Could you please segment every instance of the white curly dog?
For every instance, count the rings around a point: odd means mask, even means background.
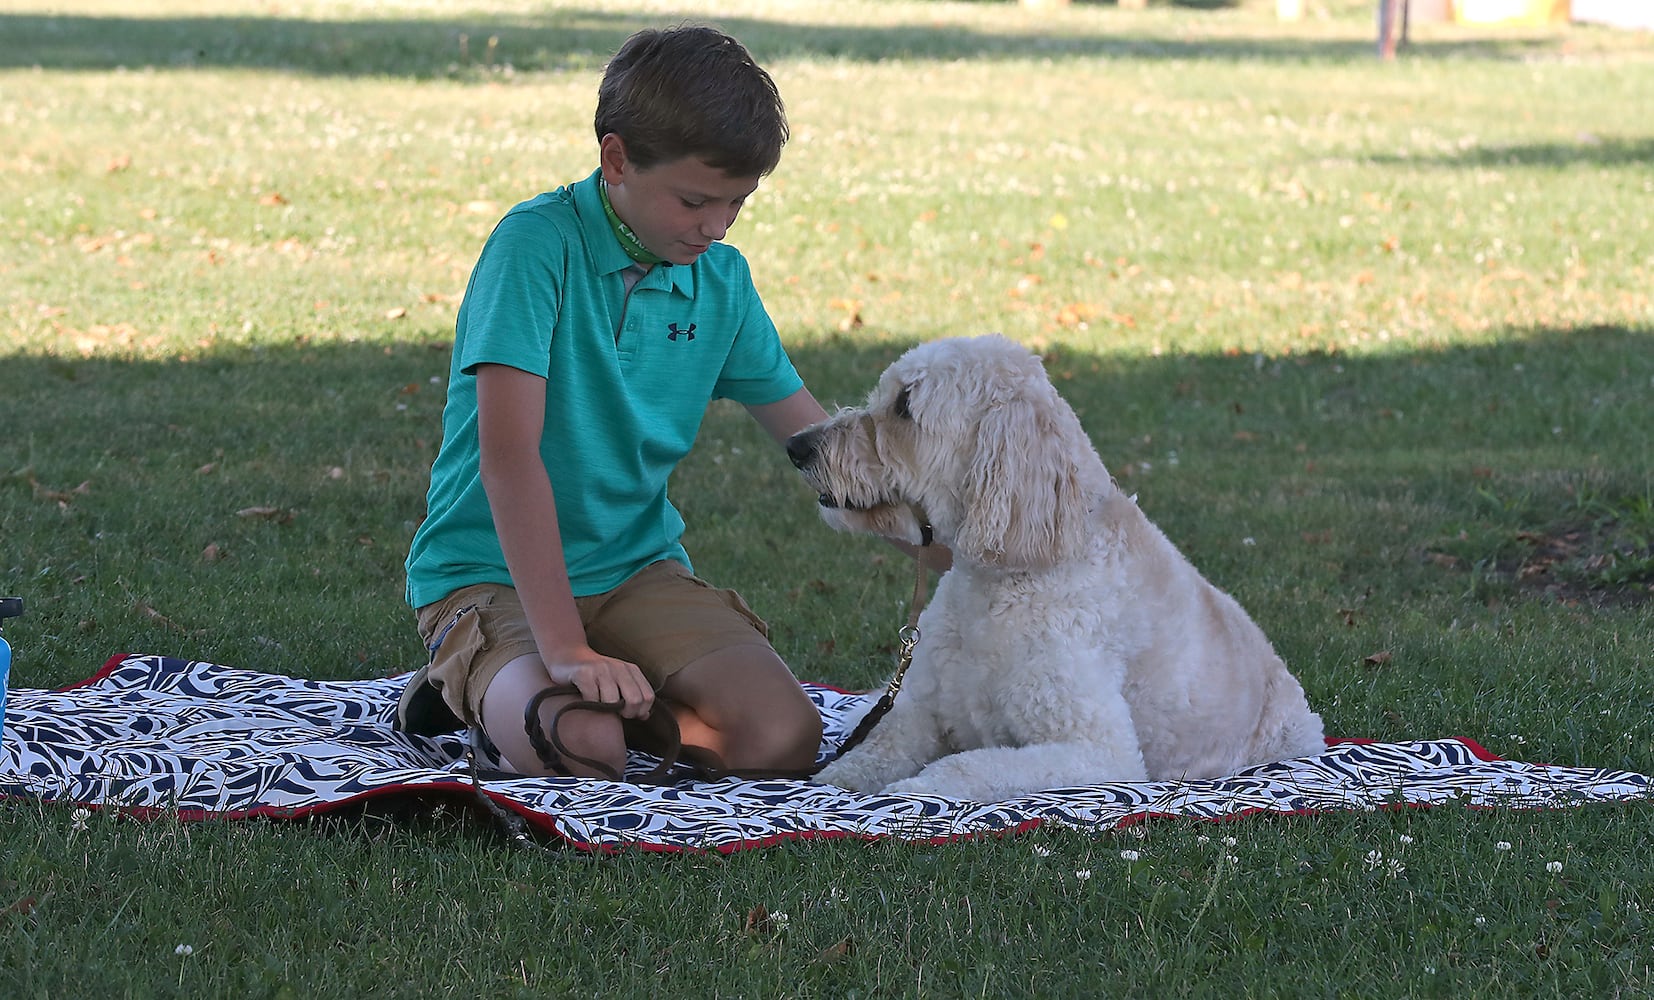
[[[1323,752],[1323,723],[1268,640],[1237,602],[1208,582],[1115,484],[1068,404],[1056,393],[1036,355],[1003,336],[935,340],[911,349],[885,371],[864,407],[844,409],[789,441],[789,455],[820,496],[823,516],[831,526],[919,543],[924,523],[954,557],[919,621],[920,636],[903,691],[863,744],[822,770],[813,780],[864,792],[927,793],[988,803],[1043,789],[1113,782],[1222,776],[1256,764]]]

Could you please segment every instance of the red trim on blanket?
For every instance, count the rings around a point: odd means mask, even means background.
[[[1033,819],[1008,827],[917,839],[898,838],[888,834],[863,834],[834,830],[794,831],[764,837],[721,843],[705,848],[645,841],[625,843],[598,843],[579,840],[558,829],[553,817],[483,789],[494,803],[518,815],[528,826],[575,849],[611,856],[632,850],[662,854],[733,854],[741,851],[771,847],[790,842],[848,840],[867,842],[894,839],[916,846],[938,846],[993,837],[1017,836],[1045,827],[1045,820]],[[121,815],[146,822],[167,819],[189,822],[254,819],[297,820],[312,818],[373,799],[399,795],[420,798],[440,798],[481,811],[469,782],[449,781],[418,785],[389,785],[337,801],[296,808],[266,807],[218,812],[200,809],[169,810],[155,807],[131,807],[58,801],[51,804],[69,808],[112,809]],[[1128,814],[1115,821],[1113,830],[1125,830],[1157,819],[1210,824],[1237,822],[1256,816],[1309,817],[1344,811],[1331,809],[1274,810],[1258,807],[1212,818],[1149,810]],[[1379,805],[1381,811],[1435,809],[1439,804],[1402,802]],[[1490,811],[1500,806],[1466,806],[1473,811]],[[1531,807],[1542,812],[1547,807]]]
[[[1500,762],[1506,759],[1487,751],[1477,740],[1464,736],[1437,737],[1427,741],[1451,740],[1464,744],[1477,758],[1485,762]],[[1351,738],[1325,737],[1324,741],[1329,748],[1340,744],[1361,745],[1370,745],[1391,742],[1375,738]],[[1545,764],[1536,764],[1535,766],[1550,766]]]
[[[143,654],[119,653],[110,657],[98,671],[86,679],[56,688],[57,691],[67,691],[92,685],[106,678],[128,659]]]

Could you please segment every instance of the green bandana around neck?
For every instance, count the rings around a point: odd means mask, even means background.
[[[641,241],[629,226],[621,220],[613,207],[608,194],[606,181],[600,179],[599,184],[600,199],[607,219],[614,233],[626,254],[634,261],[640,264],[649,265],[664,263],[666,259],[651,252]]]

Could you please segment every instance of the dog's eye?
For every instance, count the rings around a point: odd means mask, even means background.
[[[911,387],[904,386],[895,400],[893,406],[893,412],[895,416],[905,419],[912,419],[912,413],[910,407],[910,397]]]

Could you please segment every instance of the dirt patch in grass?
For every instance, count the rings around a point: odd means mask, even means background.
[[[1486,584],[1509,586],[1520,592],[1545,594],[1563,603],[1613,607],[1639,606],[1654,602],[1654,544],[1634,520],[1609,517],[1594,520],[1565,522],[1540,530],[1518,530],[1490,553],[1473,559],[1460,546],[1446,545],[1427,550],[1426,559],[1449,570],[1476,570]]]
[[[1588,601],[1621,605],[1639,605],[1654,599],[1654,551],[1645,540],[1628,538],[1617,522],[1566,527],[1544,532],[1522,531],[1516,537],[1530,549],[1523,557],[1498,568],[1511,574],[1518,587],[1546,593],[1565,601]]]

